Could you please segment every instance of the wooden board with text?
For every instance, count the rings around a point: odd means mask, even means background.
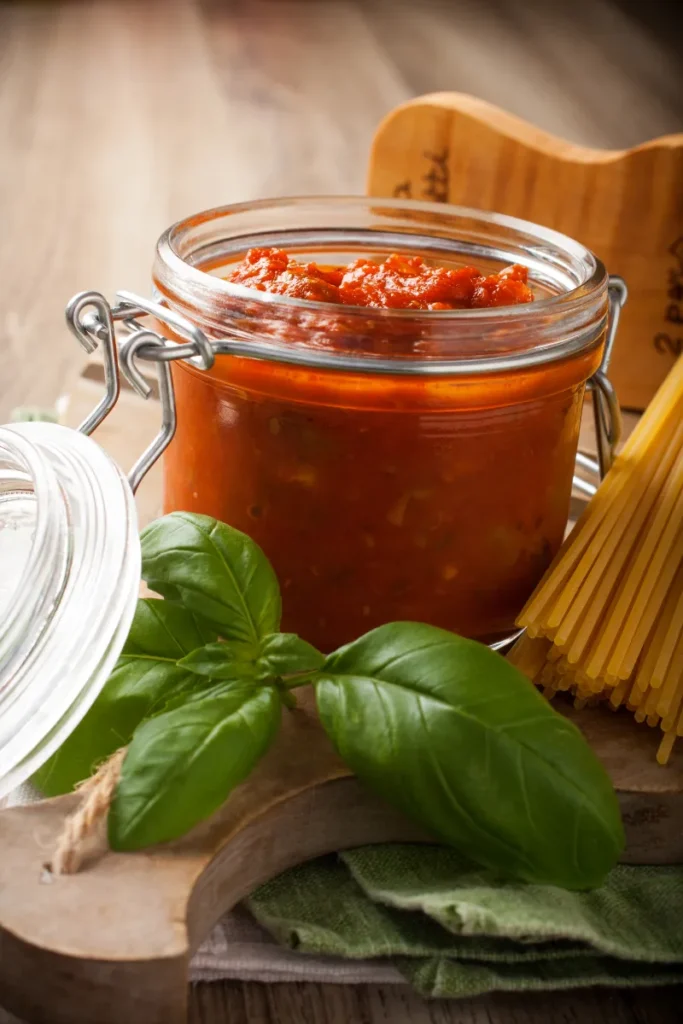
[[[623,276],[630,291],[620,324],[610,374],[623,407],[643,410],[683,349],[683,135],[666,136],[625,151],[590,149],[561,140],[481,100],[458,93],[438,93],[407,102],[387,116],[376,132],[368,172],[368,195],[445,202],[512,215],[560,231],[592,249],[611,273]]]

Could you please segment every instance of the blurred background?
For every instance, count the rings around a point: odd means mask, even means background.
[[[680,4],[634,0],[516,0],[136,0],[18,0],[0,4],[0,423],[15,405],[53,403],[82,357],[63,327],[63,306],[75,291],[94,287],[111,297],[118,287],[149,292],[149,273],[156,239],[164,228],[185,214],[215,205],[270,195],[363,191],[370,140],[380,120],[396,105],[424,92],[452,90],[475,94],[573,142],[618,149],[683,129]]]

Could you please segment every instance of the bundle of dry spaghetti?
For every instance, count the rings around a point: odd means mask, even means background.
[[[656,759],[666,764],[677,736],[683,736],[683,358],[678,360],[519,617],[518,623],[527,629],[509,658],[550,696],[560,689],[574,692],[578,706],[605,698],[616,708],[625,703],[639,721],[660,726],[664,733]]]

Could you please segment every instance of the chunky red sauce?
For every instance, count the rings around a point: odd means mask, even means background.
[[[527,283],[527,269],[517,263],[491,275],[484,275],[472,266],[455,269],[428,265],[422,257],[392,254],[380,263],[363,257],[343,266],[326,267],[315,263],[301,263],[280,249],[250,249],[244,259],[227,277],[228,281],[259,290],[311,301],[379,308],[429,310],[455,310],[510,305],[532,301],[533,295]]]
[[[283,625],[327,652],[388,620],[421,620],[483,640],[506,633],[560,545],[566,523],[585,381],[600,363],[600,346],[565,361],[502,372],[446,376],[359,373],[220,355],[209,372],[181,363],[173,364],[179,426],[165,462],[165,510],[183,509],[215,516],[252,536],[272,561],[283,589]],[[258,338],[277,328],[277,338],[296,344],[337,346],[340,331],[345,351],[363,348],[401,359],[424,351],[423,329],[408,317],[370,317],[371,326],[345,303],[425,310],[530,301],[525,269],[514,267],[486,278],[473,269],[452,270],[430,266],[418,257],[392,256],[380,263],[361,258],[344,269],[301,264],[278,250],[256,250],[237,266],[228,279],[262,291],[337,304],[301,313],[273,302],[240,308],[226,301],[226,330],[230,332],[239,308],[242,333]]]

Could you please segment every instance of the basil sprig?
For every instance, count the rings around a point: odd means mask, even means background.
[[[46,793],[66,792],[119,746],[130,744],[109,816],[109,840],[115,850],[131,850],[178,838],[217,809],[269,748],[277,733],[283,710],[295,703],[295,688],[308,682],[314,684],[321,721],[336,749],[364,784],[473,862],[511,878],[581,890],[600,885],[625,845],[618,803],[607,773],[578,730],[554,710],[518,670],[488,647],[421,623],[393,623],[374,630],[326,658],[298,635],[279,632],[281,605],[278,581],[264,554],[249,537],[207,516],[176,512],[153,523],[142,533],[143,577],[164,600],[141,600],[128,641],[114,672],[92,709],[36,779]]]

